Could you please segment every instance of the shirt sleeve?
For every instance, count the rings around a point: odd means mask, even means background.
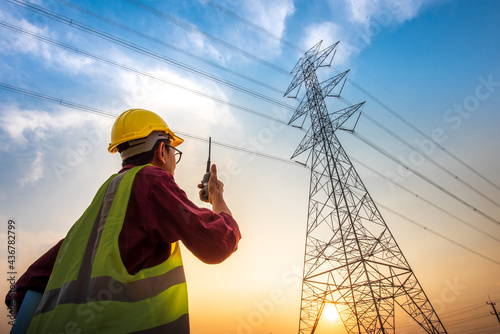
[[[17,313],[28,290],[31,290],[43,293],[44,292],[51,274],[58,253],[64,239],[63,239],[54,246],[32,264],[16,283],[14,292],[10,291],[6,296],[5,303],[9,308],[15,300],[15,309]]]
[[[186,194],[175,182],[172,174],[167,171],[158,175],[148,197],[148,220],[150,237],[166,242],[174,242],[179,239],[197,258],[206,263],[211,264],[221,263],[236,251],[241,236],[238,225],[234,219],[226,213],[216,214],[208,209],[198,207],[188,199]]]

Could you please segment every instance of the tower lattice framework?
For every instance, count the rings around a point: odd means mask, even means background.
[[[339,98],[348,70],[320,83],[315,71],[321,66],[329,66],[334,56],[338,42],[320,51],[321,42],[305,53],[291,72],[295,76],[284,96],[289,96],[304,84],[306,90],[305,95],[289,122],[291,124],[302,118],[309,117],[312,124],[291,159],[307,152],[311,169],[308,214],[299,328],[299,333],[314,333],[326,303],[334,303],[348,333],[395,333],[395,303],[407,313],[428,333],[447,333],[416,277],[338,139],[335,133],[349,117],[360,112],[364,102],[332,113],[328,112],[325,100],[327,96]]]

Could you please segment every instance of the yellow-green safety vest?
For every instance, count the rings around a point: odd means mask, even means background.
[[[39,334],[122,333],[173,333],[178,334],[189,333],[188,302],[186,281],[178,242],[173,244],[170,257],[164,262],[153,267],[144,269],[133,275],[128,273],[121,259],[118,241],[124,220],[135,176],[144,166],[138,166],[124,173],[113,175],[101,186],[91,204],[69,231],[59,251],[50,279],[30,325],[28,333]]]

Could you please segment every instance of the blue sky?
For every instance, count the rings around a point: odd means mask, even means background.
[[[62,1],[42,0],[34,3],[59,15],[59,22],[7,1],[0,2],[0,83],[27,90],[64,102],[57,104],[0,88],[0,218],[4,223],[13,218],[18,224],[18,260],[19,272],[62,237],[87,206],[99,185],[120,167],[119,157],[106,152],[113,116],[135,106],[158,111],[173,129],[187,135],[176,179],[196,204],[196,185],[204,173],[207,143],[198,139],[212,137],[214,144],[212,160],[218,164],[226,189],[227,200],[244,233],[238,252],[220,266],[204,266],[184,250],[194,330],[211,326],[213,333],[237,333],[250,325],[252,333],[283,333],[297,330],[301,285],[296,284],[302,264],[309,178],[308,170],[288,161],[305,133],[276,121],[288,121],[293,111],[276,104],[297,106],[299,102],[282,96],[293,78],[283,72],[291,71],[301,54],[294,49],[307,50],[322,39],[324,46],[341,41],[332,64],[337,71],[351,69],[342,96],[351,103],[367,102],[355,132],[393,155],[433,183],[411,174],[349,132],[342,132],[338,135],[386,221],[449,332],[464,333],[466,329],[494,330],[495,318],[488,317],[487,296],[500,300],[499,226],[491,220],[500,220],[499,197],[499,169],[500,42],[498,38],[500,5],[497,1],[394,0],[242,1],[212,1],[238,16],[239,20],[203,1],[145,1],[141,3],[175,18],[180,26],[124,1],[77,1],[73,3],[94,15],[87,15]],[[425,160],[370,121],[370,117],[420,149],[448,172]],[[80,24],[141,48],[142,54],[75,27]],[[264,314],[258,308],[277,290],[286,297],[286,302],[274,304],[272,312]],[[427,140],[413,129],[439,140],[444,150],[424,145]],[[275,105],[240,91],[245,89],[274,99]],[[471,304],[479,317],[476,321],[461,312]],[[236,90],[205,77],[212,75],[240,88]],[[331,111],[346,105],[333,99],[327,103]],[[411,324],[401,319],[401,331],[415,332]],[[83,112],[82,107],[105,111],[106,116]],[[319,74],[325,79],[336,72],[324,67]],[[27,32],[52,40],[48,43],[26,36]],[[191,72],[172,66],[172,62],[190,66]],[[406,190],[394,185],[380,175],[399,181]],[[248,325],[259,311],[263,321]],[[128,32],[110,24],[110,20],[128,28]],[[145,39],[130,32],[130,28],[151,38]],[[455,195],[454,199],[438,189],[436,185]],[[212,299],[221,301],[213,311]],[[203,70],[205,78],[191,71]],[[69,108],[68,103],[78,104],[79,109]],[[73,19],[73,27],[63,23]],[[12,29],[25,29],[24,35]],[[183,51],[178,53],[165,43]],[[395,114],[414,127],[404,124]],[[0,234],[6,240],[6,228]]]

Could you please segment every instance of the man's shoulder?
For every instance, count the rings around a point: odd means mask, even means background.
[[[169,172],[159,167],[151,165],[147,165],[141,169],[139,173],[144,174],[150,175],[167,176],[170,174]]]
[[[138,173],[138,175],[144,175],[142,176],[149,175],[167,177],[172,177],[171,173],[159,167],[151,165],[145,165]],[[121,173],[125,172],[135,167],[139,167],[140,166],[130,165],[126,165],[118,172]]]
[[[161,197],[166,196],[166,194],[178,193],[180,189],[175,180],[171,172],[165,170],[159,167],[149,165],[144,167],[136,174],[133,186],[132,191],[142,197],[145,196]]]
[[[143,181],[155,183],[158,182],[166,183],[175,182],[172,174],[169,172],[157,166],[147,165],[138,172],[136,176],[136,180],[140,180],[139,182]],[[126,168],[130,166],[124,166],[125,171],[135,167],[134,165],[129,168]]]

